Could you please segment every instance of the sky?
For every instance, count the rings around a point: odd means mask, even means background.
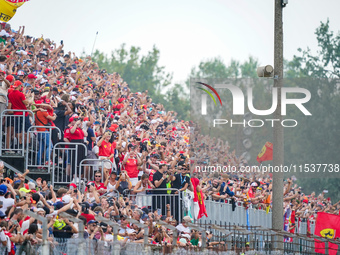
[[[64,41],[66,51],[75,52],[78,56],[84,50],[87,54],[91,54],[97,30],[98,34],[94,48],[108,54],[125,43],[128,49],[131,45],[141,47],[141,53],[146,54],[155,45],[160,51],[160,65],[165,66],[165,70],[173,74],[173,83],[183,83],[190,73],[192,67],[198,66],[201,61],[219,57],[227,64],[233,59],[243,62],[251,56],[257,58],[262,65],[273,64],[274,52],[274,0],[174,0],[170,1],[150,0],[127,0],[123,1],[111,0],[30,0],[17,10],[16,14],[9,22],[15,30],[25,24],[25,33],[37,37],[43,36],[55,41],[59,46],[60,40]],[[290,0],[283,12],[284,21],[284,58],[291,59],[299,47],[305,50],[308,46],[313,52],[317,52],[317,44],[314,30],[320,25],[320,21],[325,22],[329,17],[331,29],[337,33],[340,29],[339,0]]]

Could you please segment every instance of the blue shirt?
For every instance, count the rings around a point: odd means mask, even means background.
[[[224,181],[221,185],[219,193],[220,193],[220,195],[228,194],[230,197],[234,196],[234,192],[230,191],[229,187],[228,186],[226,190],[224,193],[224,189],[226,184]]]

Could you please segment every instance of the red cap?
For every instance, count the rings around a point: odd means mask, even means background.
[[[50,72],[52,70],[50,69],[45,69],[44,73],[46,74]]]
[[[305,199],[301,202],[306,203],[308,203],[308,201],[309,200]]]
[[[72,188],[77,189],[77,185],[73,183],[69,184],[69,187],[74,187]]]
[[[38,77],[33,74],[29,74],[27,77],[29,78],[27,79],[36,79]]]
[[[50,103],[50,99],[45,99],[45,103],[49,104]]]
[[[85,116],[84,121],[88,121],[89,119],[90,118],[86,117]]]
[[[36,100],[35,102],[36,106],[37,104],[40,105],[38,104],[43,104],[43,100]]]
[[[16,82],[15,80],[13,87],[14,89],[20,86],[21,84],[22,86],[22,82],[18,80]]]
[[[69,122],[73,122],[74,120],[78,119],[78,116],[73,116],[75,117],[71,117],[69,120]]]
[[[120,104],[123,100],[124,102],[124,98],[119,98],[118,101]]]
[[[112,125],[109,129],[110,131],[115,132],[116,132],[116,128],[113,126]]]
[[[163,165],[167,165],[167,162],[165,161],[160,161],[160,163],[158,164]]]
[[[10,82],[12,82],[14,79],[15,78],[11,75],[7,75],[6,79]]]

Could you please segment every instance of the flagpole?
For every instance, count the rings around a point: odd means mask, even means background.
[[[91,53],[91,59],[92,57],[94,48],[96,41],[98,33],[98,32],[97,30],[96,34],[93,46]]]

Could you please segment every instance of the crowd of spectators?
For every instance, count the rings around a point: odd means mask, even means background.
[[[131,91],[129,86],[118,73],[107,73],[88,57],[80,58],[73,53],[64,51],[64,46],[44,37],[36,38],[24,34],[24,26],[15,31],[6,23],[0,29],[0,89],[0,111],[8,110],[6,114],[23,115],[20,111],[31,110],[34,116],[28,113],[18,122],[4,121],[4,130],[14,130],[13,137],[9,136],[5,139],[6,154],[11,155],[15,150],[26,146],[20,138],[25,135],[30,126],[37,126],[38,153],[35,163],[43,168],[52,162],[52,149],[58,142],[74,143],[84,143],[87,151],[80,148],[77,152],[77,162],[69,159],[74,156],[63,146],[65,156],[61,160],[66,162],[63,170],[68,178],[68,187],[56,189],[47,181],[39,178],[34,182],[25,183],[25,178],[29,171],[16,175],[11,179],[3,175],[0,187],[0,247],[7,246],[9,250],[15,249],[14,244],[37,243],[42,242],[42,224],[24,213],[26,208],[48,219],[49,239],[52,243],[57,238],[76,238],[79,234],[79,225],[70,219],[60,216],[61,211],[85,221],[85,238],[110,242],[113,238],[113,228],[103,222],[97,221],[95,216],[102,216],[119,224],[118,241],[123,242],[143,242],[144,230],[135,224],[129,223],[128,219],[134,219],[149,226],[149,243],[167,246],[173,242],[173,232],[157,223],[159,219],[176,227],[180,233],[176,244],[185,247],[193,247],[202,245],[202,233],[194,231],[186,224],[193,221],[194,215],[190,216],[190,212],[183,210],[188,216],[180,215],[186,203],[180,203],[186,194],[199,193],[202,200],[230,203],[234,206],[241,203],[247,208],[251,207],[258,210],[271,210],[272,180],[270,176],[256,173],[240,174],[230,174],[213,172],[197,172],[189,165],[247,165],[247,161],[230,152],[226,141],[199,135],[191,122],[176,119],[177,113],[165,110],[162,104],[154,103],[147,90],[139,92]],[[321,195],[307,194],[290,179],[285,184],[284,206],[295,212],[295,217],[312,220],[318,211],[339,214],[339,203],[332,204],[325,191]],[[83,159],[105,159],[102,170],[90,171],[85,166],[78,177],[86,182],[86,187],[83,191],[75,177],[78,164]],[[220,246],[226,248],[224,243],[214,239],[208,230],[207,235],[207,247]],[[143,197],[153,194],[152,206],[143,205]],[[168,194],[179,195],[170,200],[165,198]],[[61,132],[61,140],[58,136],[58,128]],[[199,179],[193,185],[192,178]],[[51,132],[49,127],[58,127]],[[294,229],[295,225],[291,224],[290,229]],[[9,103],[6,107],[6,95]]]

